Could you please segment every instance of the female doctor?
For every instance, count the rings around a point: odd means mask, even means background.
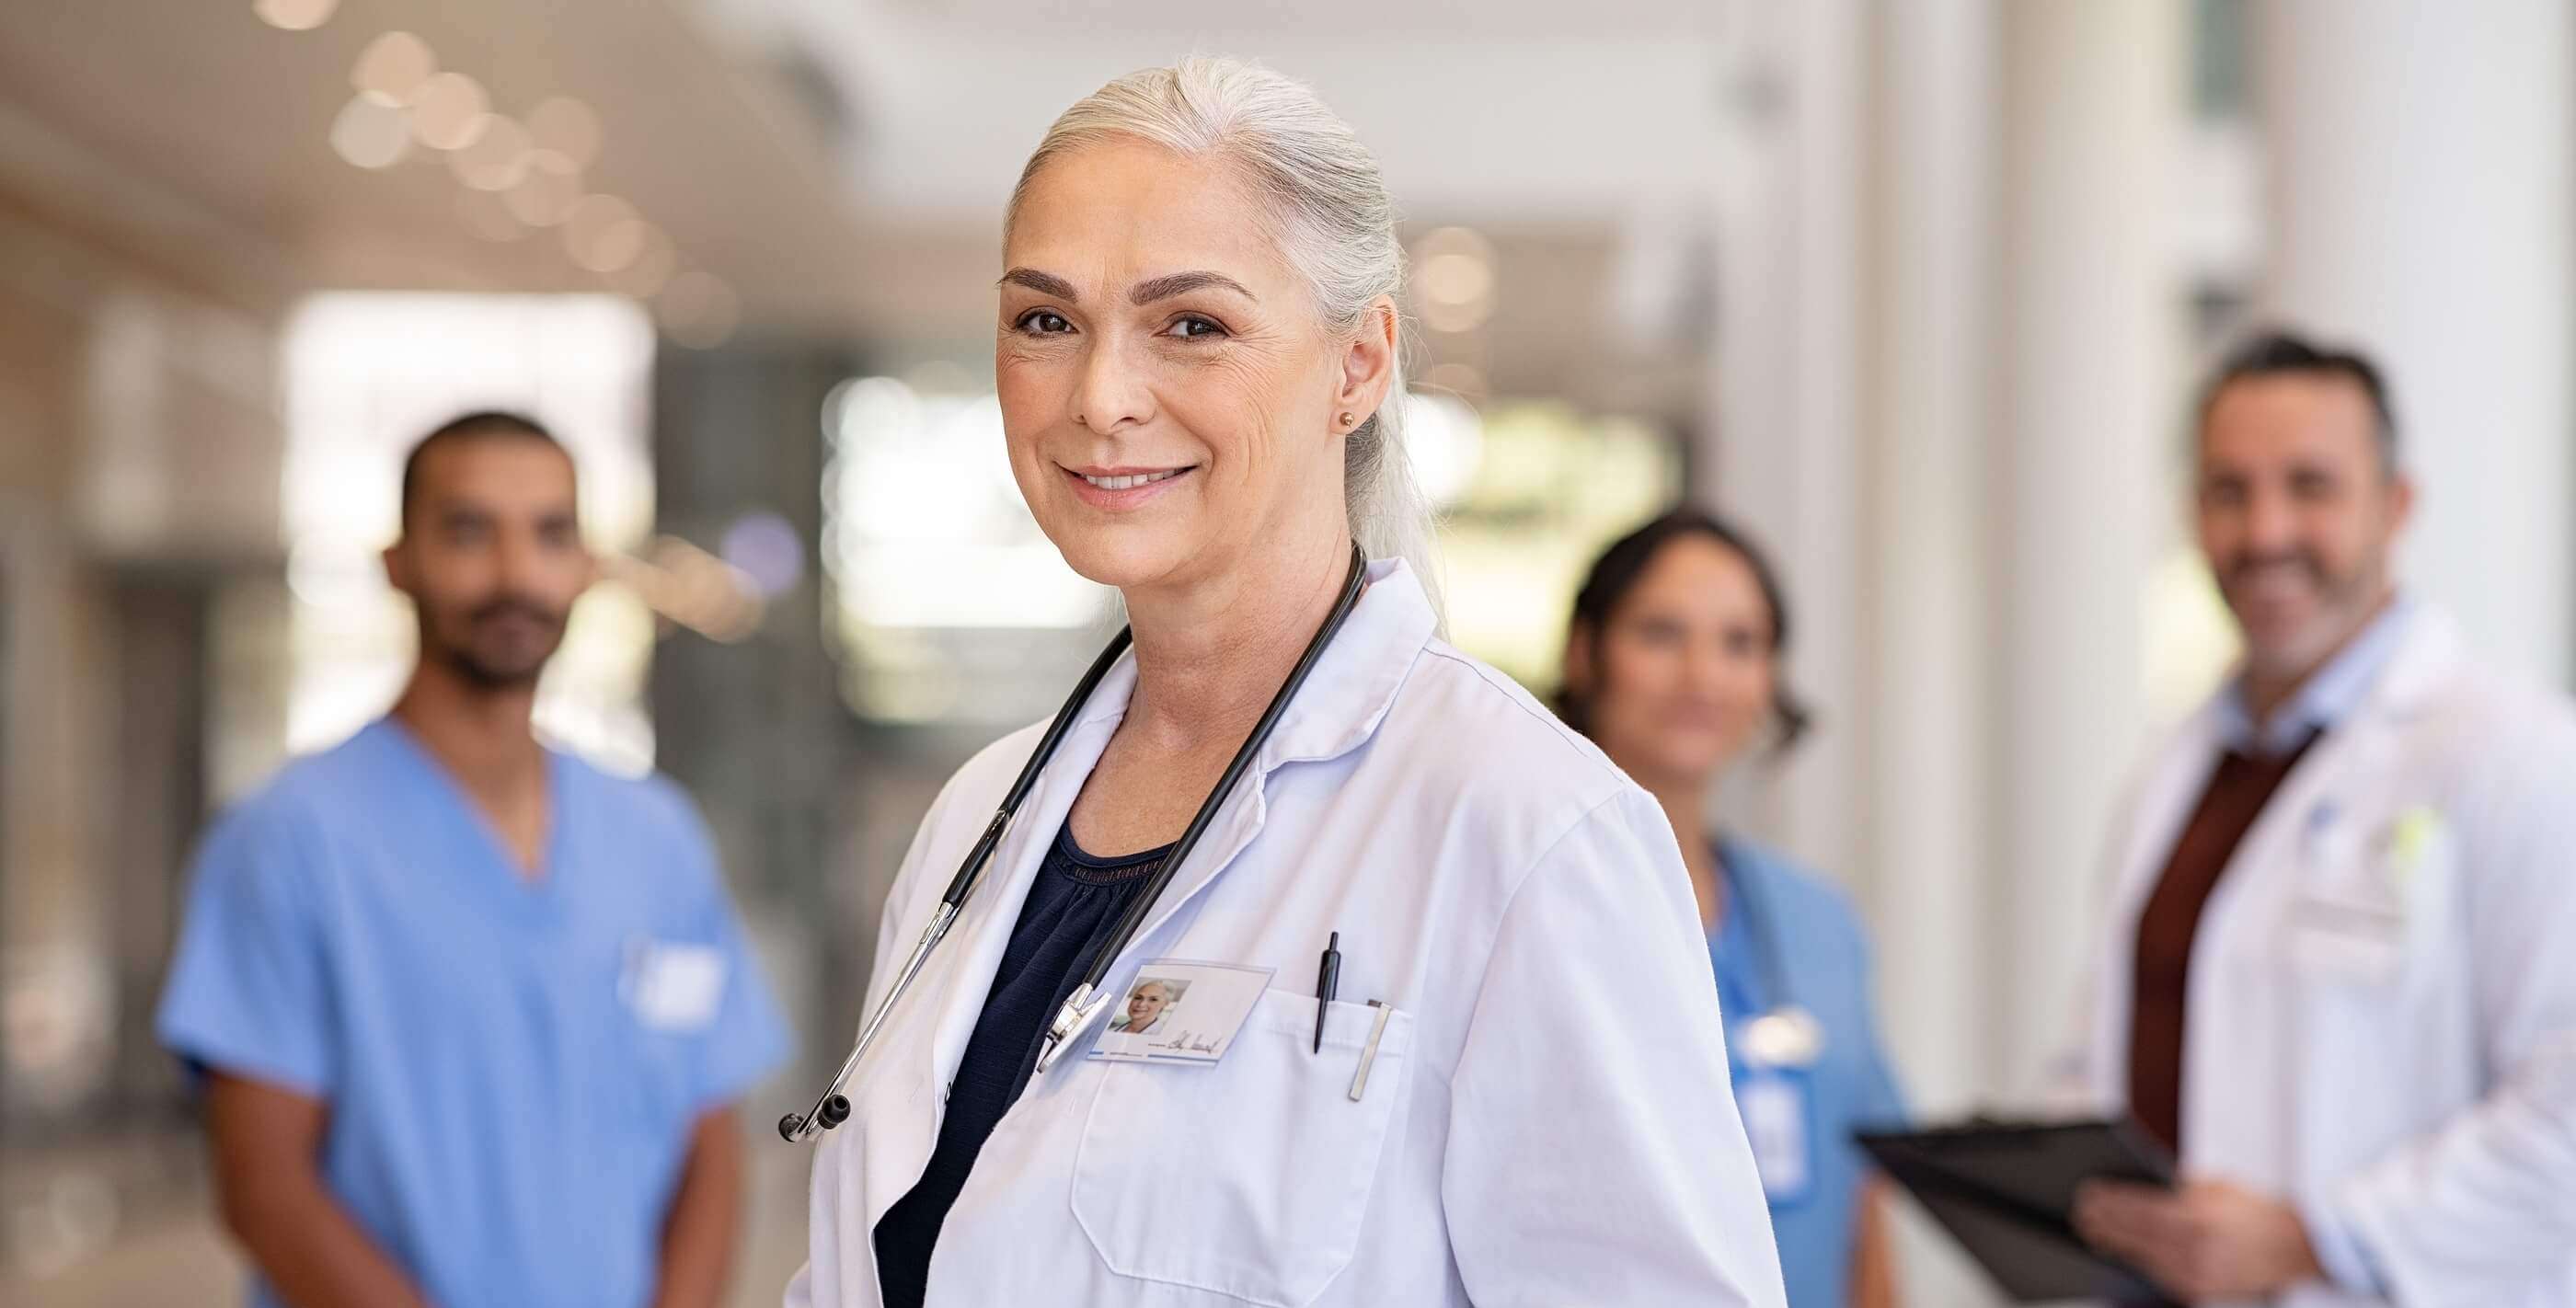
[[[1785,749],[1803,734],[1807,713],[1784,688],[1781,661],[1789,628],[1783,589],[1763,552],[1727,522],[1684,508],[1649,522],[1607,547],[1584,578],[1569,625],[1560,712],[1659,799],[1682,846],[1716,974],[1740,1112],[1750,1129],[1776,1232],[1790,1308],[1884,1308],[1896,1300],[1885,1200],[1853,1131],[1902,1125],[1906,1109],[1875,1030],[1868,940],[1855,912],[1837,889],[1781,852],[1704,826],[1707,801],[1723,772],[1765,745]]]
[[[1374,159],[1303,85],[1244,63],[1194,60],[1117,79],[1060,117],[1024,170],[1007,215],[995,361],[1009,457],[1032,514],[1075,571],[1122,591],[1134,639],[1071,716],[995,845],[990,872],[852,1071],[846,1125],[824,1137],[812,1179],[809,1262],[787,1288],[789,1305],[1782,1304],[1769,1221],[1729,1086],[1711,973],[1677,847],[1656,803],[1512,683],[1446,645],[1419,552],[1428,532],[1399,441],[1401,252]],[[905,944],[936,920],[951,873],[987,833],[1042,732],[1006,736],[960,769],[926,816],[889,899],[868,1011],[896,986]],[[1148,963],[1159,977],[1195,971],[1187,1001],[1203,1028],[1229,978],[1249,978],[1242,1015],[1188,1062],[1102,1057],[1106,1013]],[[1287,703],[1231,787],[1225,773],[1284,685]],[[1204,806],[1203,839],[1163,867]],[[1310,676],[1290,684],[1320,632]]]

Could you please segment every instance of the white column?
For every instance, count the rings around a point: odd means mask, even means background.
[[[2002,179],[2004,407],[1995,476],[1997,713],[2003,727],[1992,805],[1999,827],[1998,949],[1987,1014],[2004,1037],[1994,1065],[2006,1084],[2023,1083],[2065,1029],[2099,909],[2100,853],[2113,801],[2145,731],[2141,610],[2150,557],[2174,518],[2161,457],[2174,435],[2181,298],[2167,216],[2184,120],[2186,8],[2160,0],[2004,0]]]
[[[1998,26],[1997,0],[1920,0],[1881,8],[1868,170],[1876,189],[1868,198],[1864,467],[1861,472],[1865,702],[1848,706],[1837,726],[1850,733],[1865,725],[1859,830],[1866,857],[1855,887],[1875,941],[1880,1030],[1916,1111],[1928,1120],[1951,1120],[1981,1105],[1997,1076],[1995,1001],[1986,960],[2003,937],[1992,917],[1993,678],[1988,473],[1992,455]],[[1998,1302],[1982,1273],[1912,1205],[1899,1206],[1898,1255],[1910,1303],[1968,1305]]]
[[[1867,705],[1837,706],[1836,729],[1867,712],[1866,745],[1863,908],[1877,929],[1883,1031],[1919,1112],[1961,1114],[1984,1088],[1995,1052],[1983,966],[1991,933],[1987,915],[1990,682],[1986,516],[1990,440],[1997,42],[1995,0],[1925,0],[1886,9],[1872,172],[1881,185],[1872,207],[1869,402],[1863,521],[1868,578]]]
[[[1818,0],[1796,6],[1750,5],[1739,8],[1723,79],[1731,105],[1718,166],[1718,313],[1714,457],[1702,460],[1693,492],[1751,529],[1774,554],[1795,611],[1789,674],[1824,714],[1820,730],[1780,772],[1757,776],[1729,805],[1750,826],[1837,875],[1849,876],[1861,860],[1856,724],[1862,717],[1859,527],[1860,295],[1867,31],[1859,0]]]
[[[2571,126],[2576,126],[2576,20],[2565,0],[2272,0],[2260,7],[2256,36],[2272,222],[2263,307],[2271,317],[2364,346],[2379,357],[2396,392],[2406,460],[2424,490],[2406,559],[2406,583],[2458,614],[2480,654],[2563,685],[2576,668],[2570,609],[2576,597],[2576,460],[2569,372],[2576,359],[2576,205],[2571,205]]]

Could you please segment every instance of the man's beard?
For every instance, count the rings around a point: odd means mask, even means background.
[[[482,604],[464,615],[465,638],[453,641],[437,640],[430,625],[424,623],[423,636],[431,657],[449,667],[477,689],[489,692],[524,689],[537,682],[562,640],[566,618],[525,597],[504,595]],[[541,650],[531,659],[503,662],[485,656],[471,637],[483,625],[513,616],[532,620],[548,633]]]
[[[2314,550],[2296,548],[2263,555],[2239,554],[2222,573],[2223,591],[2240,591],[2251,584],[2255,573],[2287,565],[2305,575],[2312,590],[2315,611],[2311,619],[2312,629],[2296,633],[2302,644],[2326,642],[2339,634],[2343,623],[2369,605],[2379,587],[2382,571],[2365,558],[2348,572],[2337,573]],[[2297,661],[2311,658],[2320,651],[2304,648],[2280,652]],[[2231,607],[2238,607],[2234,595],[2229,596]]]

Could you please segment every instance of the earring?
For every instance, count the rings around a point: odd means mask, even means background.
[[[1338,416],[1339,424],[1346,427],[1352,425],[1355,420],[1354,415],[1347,411],[1343,411]]]

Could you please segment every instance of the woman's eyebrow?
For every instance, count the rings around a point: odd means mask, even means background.
[[[1068,281],[1052,274],[1024,267],[1015,267],[1006,272],[997,284],[1015,284],[1070,304],[1078,301],[1078,293]]]
[[[1239,282],[1220,273],[1202,270],[1181,272],[1151,279],[1137,285],[1130,293],[1131,303],[1142,306],[1204,288],[1213,287],[1229,290],[1257,304],[1257,298]]]

